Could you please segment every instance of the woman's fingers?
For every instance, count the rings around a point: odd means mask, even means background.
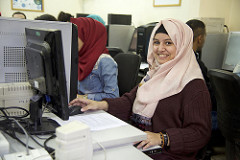
[[[73,100],[68,104],[71,105],[78,105],[83,104],[87,105],[88,104],[90,100],[83,98],[77,98]]]
[[[105,101],[95,101],[83,98],[77,98],[75,99],[68,104],[71,105],[77,105],[82,107],[82,110],[83,112],[89,110],[103,110],[107,111],[108,109],[108,103]]]

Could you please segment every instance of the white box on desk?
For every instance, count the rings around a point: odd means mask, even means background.
[[[93,155],[93,150],[91,134],[89,126],[81,122],[77,121],[73,121],[61,126],[56,129],[56,139],[57,146],[55,149],[55,155],[57,160],[66,160],[64,159],[73,160],[78,159],[87,160],[91,160]]]

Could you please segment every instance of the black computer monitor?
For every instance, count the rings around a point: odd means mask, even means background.
[[[76,17],[78,18],[79,17],[86,17],[90,14],[84,13],[76,13]]]
[[[132,21],[132,15],[124,14],[108,14],[108,24],[112,24],[127,25],[131,25]]]
[[[63,50],[61,32],[60,30],[40,29],[35,29],[27,28],[25,29],[27,44],[25,49],[26,67],[27,67],[28,79],[31,85],[38,93],[32,97],[30,101],[30,118],[25,127],[30,133],[35,134],[47,134],[55,132],[55,129],[58,125],[52,121],[46,118],[42,118],[42,111],[45,106],[49,109],[55,114],[63,120],[68,120],[69,118],[68,98],[66,80]],[[72,77],[71,73],[71,80],[76,81],[76,82],[73,82],[77,91],[77,78]],[[74,52],[77,50],[72,48]],[[71,100],[74,97],[70,96]],[[73,64],[77,64],[78,63],[74,62]],[[74,66],[77,69],[77,65]]]
[[[147,62],[148,47],[149,45],[150,38],[152,31],[156,24],[157,23],[148,23],[150,24],[143,25],[138,27],[137,30],[137,54],[141,55],[142,59],[141,57],[142,62]]]

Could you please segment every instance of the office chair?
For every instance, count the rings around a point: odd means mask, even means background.
[[[208,145],[207,145],[203,147],[198,153],[196,157],[196,160],[211,160],[211,152],[208,148]]]
[[[109,53],[111,56],[111,57],[115,57],[116,55],[120,53],[124,53],[122,49],[118,47],[108,47],[110,46],[106,47],[108,49]]]
[[[217,103],[217,111],[218,125],[220,130],[225,138],[226,144],[226,160],[231,160],[240,159],[240,104],[240,77],[233,73],[228,71],[217,69],[213,69],[209,71],[209,77],[214,89],[216,97]]]
[[[114,59],[118,65],[118,80],[119,92],[120,96],[127,92],[128,92],[136,86],[136,83],[139,70],[141,62],[141,58],[139,55],[131,53],[118,53],[114,58]]]

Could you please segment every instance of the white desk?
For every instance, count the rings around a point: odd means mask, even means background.
[[[93,157],[94,160],[98,160],[105,159],[105,155],[104,152],[98,143],[100,143],[106,150],[106,154],[107,160],[120,160],[124,159],[139,160],[150,160],[152,159],[134,147],[133,148],[132,143],[146,139],[146,134],[142,131],[130,125],[125,125],[127,126],[123,126],[115,128],[107,129],[99,131],[93,131],[92,134],[93,142],[93,146],[94,150]],[[8,137],[7,137],[10,143],[10,152],[12,153],[16,152],[25,151],[25,147],[20,144],[15,140]],[[40,146],[35,143],[36,142],[30,141],[29,145],[33,147],[40,148]],[[55,148],[55,140],[51,140],[53,141],[49,141],[48,146]],[[25,140],[25,136],[24,135],[18,134],[20,139],[24,141]],[[103,111],[99,111],[95,112],[90,114],[93,114],[101,113]],[[44,140],[39,140],[40,143],[43,144]],[[84,114],[79,115],[84,117]]]
[[[106,152],[106,159],[109,160],[152,160],[152,159],[134,147],[129,145],[125,145],[127,146],[116,147],[107,149]],[[103,160],[105,159],[105,155],[104,155],[103,151],[98,151],[93,153],[93,160]]]
[[[114,128],[97,131],[93,131],[92,133],[92,137],[95,141],[95,143],[93,140],[93,146],[94,150],[99,149],[100,149],[100,147],[96,142],[96,141],[102,144],[105,148],[113,147],[122,145],[131,144],[138,141],[141,141],[147,138],[147,137],[146,133],[128,124],[127,125]],[[89,114],[96,114],[104,112],[105,111],[98,111]],[[85,116],[83,115],[78,115],[81,116]]]
[[[130,144],[128,145],[122,145],[122,146],[106,148],[106,152],[105,154],[103,150],[95,150],[93,154],[93,160],[105,160],[103,159],[110,160],[122,160],[126,159],[137,160],[152,160],[152,159],[137,149],[131,145]],[[20,145],[16,140],[10,139],[8,137],[8,139],[10,143],[10,152],[12,153],[17,152],[21,152],[26,150],[24,146]],[[29,145],[37,148],[39,148],[41,147],[31,141]],[[48,147],[49,146],[51,146],[51,148],[54,144],[54,139],[53,141],[49,141]],[[20,136],[22,140],[24,136],[22,135]],[[40,144],[43,144],[43,142],[41,139],[42,143]],[[105,155],[106,153],[106,157],[105,159]]]

